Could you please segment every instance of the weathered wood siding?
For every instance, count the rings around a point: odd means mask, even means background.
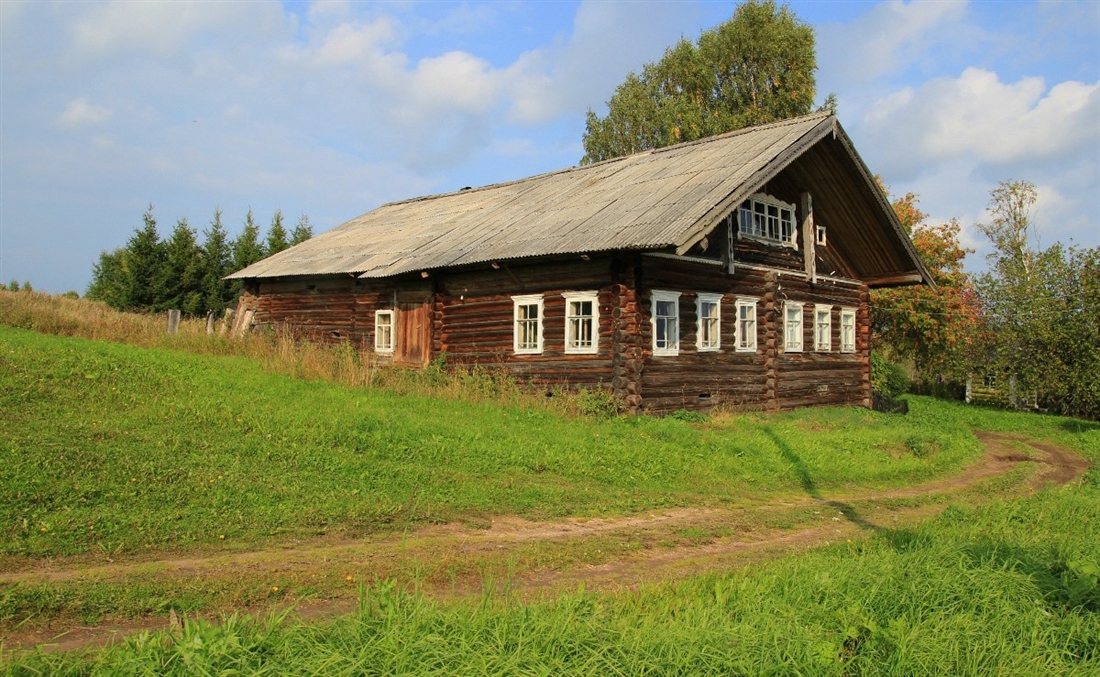
[[[502,263],[499,268],[449,272],[439,278],[434,306],[434,351],[439,355],[446,354],[450,363],[507,369],[521,379],[560,386],[610,387],[613,376],[612,365],[613,319],[612,258],[604,257],[584,261],[579,258],[569,261]],[[591,354],[566,354],[565,349],[565,325],[566,303],[563,293],[593,291],[598,293],[597,353]],[[543,295],[543,352],[539,354],[516,354],[514,350],[513,296]]]
[[[730,276],[720,267],[643,257],[643,273],[639,296],[639,342],[644,357],[641,383],[642,409],[658,414],[679,409],[705,409],[719,404],[744,409],[775,409],[827,404],[870,404],[868,294],[865,287],[831,282],[809,283],[798,271],[769,271],[743,267]],[[680,348],[677,356],[654,356],[650,302],[653,290],[680,292]],[[701,352],[697,347],[697,299],[699,293],[721,293],[721,350]],[[737,316],[736,301],[740,298],[757,298],[757,349],[752,352],[737,352],[735,343]],[[783,352],[782,302],[786,300],[804,303],[804,350],[800,353]],[[832,305],[830,351],[815,351],[813,314],[815,303]],[[840,344],[840,308],[856,309],[856,352],[842,354]]]
[[[869,406],[870,390],[869,345],[869,294],[866,288],[849,285],[824,283],[812,284],[802,279],[780,276],[777,287],[777,300],[789,300],[803,303],[803,350],[799,352],[782,351],[782,309],[778,301],[775,308],[778,351],[776,369],[776,407],[786,409],[810,405],[847,404]],[[829,351],[818,351],[815,345],[814,312],[817,304],[831,305],[831,337]],[[856,349],[854,353],[841,353],[840,312],[842,307],[856,309]]]
[[[643,271],[640,298],[639,341],[644,357],[641,385],[643,408],[646,412],[659,413],[682,409],[705,409],[719,404],[757,410],[766,406],[768,381],[766,370],[766,335],[764,297],[766,272],[744,268],[730,277],[723,266],[687,263],[642,256]],[[675,356],[657,356],[653,355],[652,294],[654,290],[680,292],[679,354]],[[722,293],[720,321],[721,348],[717,351],[700,351],[697,347],[697,298],[700,293]],[[735,344],[737,316],[736,301],[740,298],[757,299],[757,349],[752,352],[738,352]]]
[[[254,325],[289,326],[307,338],[329,343],[349,341],[364,351],[374,350],[375,310],[395,309],[396,361],[416,365],[444,355],[451,364],[506,369],[520,379],[549,386],[609,388],[629,410],[662,413],[682,409],[706,409],[718,405],[744,409],[775,409],[824,404],[870,404],[868,295],[866,287],[825,280],[813,285],[798,271],[742,266],[729,275],[725,266],[635,254],[611,257],[503,264],[495,269],[489,267],[382,281],[327,277],[264,281],[246,289],[241,303],[254,311]],[[596,291],[598,309],[597,350],[592,354],[565,353],[566,292]],[[651,315],[652,290],[679,292],[679,355],[654,356]],[[515,354],[513,296],[541,295],[543,303],[543,351],[538,354]],[[699,293],[721,294],[720,350],[703,352],[697,348]],[[804,350],[800,353],[783,352],[782,302],[786,300],[804,303]],[[737,300],[752,299],[756,301],[756,350],[737,351]],[[831,351],[815,351],[813,317],[814,304],[832,305]],[[857,309],[856,353],[840,353],[840,308]]]

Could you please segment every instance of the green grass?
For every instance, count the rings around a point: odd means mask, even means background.
[[[1095,517],[1100,487],[1095,469],[1082,484],[971,510],[954,509],[915,529],[879,532],[865,541],[841,544],[739,570],[615,594],[571,593],[549,601],[527,604],[486,596],[474,602],[443,603],[384,584],[361,591],[360,611],[327,624],[304,625],[282,616],[265,620],[232,616],[218,624],[190,621],[176,637],[161,633],[130,638],[124,645],[85,657],[26,654],[10,661],[7,674],[274,674],[683,675],[801,674],[806,675],[1095,675],[1100,668],[1100,591],[1097,587],[1100,535]]]
[[[482,523],[486,516],[511,513],[534,517],[628,513],[675,505],[730,505],[772,498],[837,495],[866,486],[900,486],[953,473],[979,453],[971,429],[1017,434],[1073,448],[1095,464],[1079,482],[1011,499],[999,493],[1011,484],[987,483],[987,505],[952,504],[940,515],[914,527],[869,529],[867,536],[745,567],[617,593],[576,592],[526,604],[497,590],[470,601],[440,601],[387,581],[361,589],[359,612],[325,623],[232,616],[219,623],[189,620],[179,634],[144,634],[87,656],[29,653],[0,658],[0,675],[246,674],[805,675],[1096,675],[1100,665],[1100,424],[965,406],[913,397],[908,417],[885,416],[857,409],[812,409],[778,415],[728,415],[700,425],[671,420],[566,417],[546,411],[304,381],[266,372],[257,362],[54,337],[0,327],[0,569],[16,570],[58,555],[85,560],[270,546],[323,532],[352,535],[383,532],[435,521]],[[47,617],[61,608],[92,619],[119,608],[151,613],[207,608],[219,585],[240,606],[276,600],[267,580],[182,581],[168,591],[152,569],[124,581],[0,586],[0,614],[11,627],[37,608]],[[601,560],[583,548],[626,547],[611,536],[578,545],[579,552],[537,543],[517,555],[539,562]],[[690,544],[725,535],[722,530],[693,525],[672,534]]]
[[[57,337],[0,327],[0,405],[5,417],[0,444],[0,558],[37,558],[85,553],[110,555],[171,549],[239,547],[330,532],[354,536],[426,523],[476,519],[485,514],[517,514],[535,518],[629,513],[671,506],[729,504],[776,493],[818,495],[852,486],[895,486],[949,473],[975,457],[979,447],[965,424],[931,405],[904,419],[858,409],[822,409],[771,416],[732,416],[704,425],[646,418],[598,419],[564,416],[536,409],[407,395],[380,389],[359,389],[265,373],[256,362],[241,358],[205,356]],[[935,454],[912,453],[914,438],[936,448]]]

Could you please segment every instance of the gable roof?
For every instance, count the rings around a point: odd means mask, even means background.
[[[829,141],[826,162],[844,170],[826,178],[829,183],[847,183],[844,199],[861,201],[860,207],[830,219],[830,244],[862,229],[878,231],[862,243],[872,251],[850,246],[848,253],[862,279],[905,284],[931,281],[887,201],[832,114],[815,114],[502,184],[386,204],[303,243],[258,262],[229,276],[243,279],[309,275],[350,274],[365,278],[379,278],[464,265],[545,256],[624,250],[688,251],[744,200],[817,145]],[[837,168],[808,169],[808,177]],[[826,196],[815,194],[815,215]],[[819,190],[836,190],[823,182]]]

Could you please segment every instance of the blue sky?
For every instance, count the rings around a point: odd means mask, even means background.
[[[0,2],[0,281],[29,280],[37,290],[84,292],[99,251],[124,245],[151,202],[163,235],[183,216],[201,232],[218,206],[231,233],[237,233],[250,206],[265,227],[277,207],[293,222],[306,213],[321,232],[389,201],[504,181],[574,165],[580,159],[584,114],[589,107],[599,112],[625,74],[659,58],[666,47],[732,16],[733,2],[170,2]],[[984,247],[972,224],[984,220],[989,191],[1002,179],[1028,179],[1039,187],[1040,201],[1033,213],[1044,246],[1057,242],[1100,245],[1100,1],[1080,2],[791,2],[792,11],[815,28],[818,44],[818,99],[837,94],[840,120],[870,168],[896,193],[916,192],[932,221],[960,219],[968,245]],[[981,253],[971,257],[970,269],[981,268]]]

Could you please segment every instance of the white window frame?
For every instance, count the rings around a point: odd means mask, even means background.
[[[736,351],[741,352],[757,352],[757,299],[739,298],[736,302],[737,315],[736,320]],[[751,310],[751,319],[746,320],[743,315],[743,310]],[[751,322],[751,331],[746,331],[745,322]]]
[[[814,347],[816,352],[831,352],[832,348],[832,306],[825,304],[815,304],[814,309]],[[822,315],[824,315],[824,321],[822,321]]]
[[[543,353],[544,327],[544,304],[542,295],[526,295],[522,296],[513,296],[513,352],[518,355],[533,354],[539,354]],[[523,333],[521,322],[528,324],[533,323],[537,334],[535,347],[527,345],[521,347],[521,340]],[[537,317],[533,319],[521,317],[521,307],[536,306],[537,310]]]
[[[783,343],[785,352],[802,352],[804,339],[804,304],[800,302],[785,301],[783,304]],[[797,311],[798,317],[797,325],[793,325],[790,319],[794,311]],[[791,330],[796,328],[796,332]]]
[[[797,214],[794,204],[787,203],[760,192],[749,197],[737,210],[738,233],[740,237],[775,245],[797,248]],[[768,231],[774,231],[776,235],[771,235]]]
[[[653,356],[675,356],[679,354],[680,330],[680,317],[679,306],[680,292],[662,291],[654,290],[651,294],[651,320],[653,348]],[[667,333],[669,328],[669,319],[673,328],[672,335],[664,337],[665,346],[659,346],[658,319],[658,303],[673,303],[674,314],[660,316],[666,320],[664,325]]]
[[[840,310],[841,342],[840,351],[843,353],[852,353],[856,352],[856,310],[853,308],[842,308]]]
[[[721,349],[721,303],[723,295],[716,293],[697,293],[696,306],[698,326],[696,347],[699,352],[714,352]],[[704,317],[704,306],[713,304],[714,312],[713,317]],[[704,332],[705,323],[709,320],[708,326],[712,327],[713,331]]]
[[[563,294],[566,308],[565,327],[565,339],[564,352],[568,354],[594,354],[598,352],[599,334],[599,310],[598,291],[586,291],[584,292],[573,292]],[[577,329],[587,320],[590,324],[591,339],[589,345],[583,345],[577,334]],[[573,313],[573,303],[591,302],[592,316],[577,315]]]
[[[394,336],[395,332],[395,313],[393,309],[375,310],[375,331],[374,340],[375,352],[381,354],[393,354],[395,342]],[[383,318],[387,318],[388,324],[383,323]]]

